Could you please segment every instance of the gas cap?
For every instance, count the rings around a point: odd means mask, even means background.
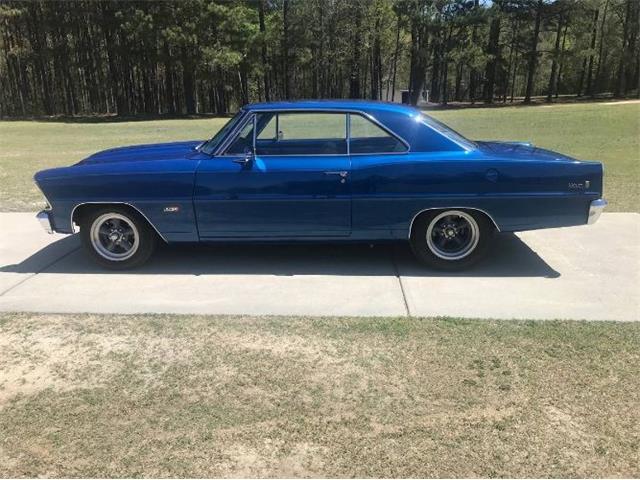
[[[499,174],[498,170],[491,168],[493,169],[488,169],[485,174],[485,178],[490,181],[494,183],[498,181]]]

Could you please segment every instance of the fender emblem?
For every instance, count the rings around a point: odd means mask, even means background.
[[[179,211],[181,207],[177,206],[166,206],[168,207],[164,207],[163,212],[166,213],[175,213]]]

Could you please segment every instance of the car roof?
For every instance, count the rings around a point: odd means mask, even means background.
[[[266,102],[249,104],[244,107],[245,110],[250,111],[281,110],[343,110],[348,111],[381,112],[398,113],[411,116],[421,113],[416,109],[407,105],[396,103],[368,100],[353,100],[328,99],[324,100],[306,100],[286,101]]]

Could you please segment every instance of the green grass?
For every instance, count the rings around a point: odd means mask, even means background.
[[[0,314],[0,477],[209,477],[302,476],[353,477],[637,477],[640,473],[640,368],[640,323],[467,321],[458,319],[147,316]]]
[[[605,164],[605,196],[611,202],[608,211],[640,211],[640,197],[638,187],[640,176],[640,103],[624,103],[612,105],[592,103],[550,106],[467,109],[428,112],[473,139],[495,139],[530,140],[539,146],[556,150],[584,159],[600,160]],[[5,121],[0,123],[0,209],[11,211],[36,210],[41,204],[42,198],[32,181],[33,174],[40,169],[71,164],[100,149],[122,145],[192,139],[203,139],[212,136],[227,119],[200,119],[88,123],[73,122]]]

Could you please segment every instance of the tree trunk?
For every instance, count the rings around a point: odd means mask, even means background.
[[[397,16],[396,34],[395,47],[394,51],[393,66],[392,80],[391,91],[392,89],[391,96],[391,101],[394,102],[395,100],[396,81],[397,71],[397,64],[399,53],[400,36],[401,24],[400,19],[400,15]]]
[[[560,59],[559,64],[557,78],[555,84],[555,88],[554,95],[557,100],[560,88],[562,80],[563,69],[565,64],[564,57],[566,41],[567,33],[569,24],[569,20],[566,18],[562,42]]]
[[[603,61],[604,39],[604,35],[605,23],[609,4],[609,0],[606,0],[600,25],[599,43],[598,52],[598,61],[596,69],[595,80],[595,85],[597,90],[600,91],[602,90],[601,69]]]
[[[587,83],[586,92],[588,96],[593,96],[593,81],[592,83],[594,56],[592,52],[589,56],[587,74]],[[592,34],[590,46],[591,52],[595,49],[597,36],[597,24],[599,13],[599,9],[595,9],[592,25]]]
[[[448,30],[443,46],[442,79],[441,86],[442,84],[442,99],[441,101],[445,106],[448,102],[448,91],[449,93],[448,85],[449,57],[448,48],[452,34],[453,30],[453,25],[451,25]]]
[[[474,104],[476,99],[476,95],[477,87],[478,73],[475,67],[471,67],[469,74],[469,98],[472,104]],[[472,31],[471,39],[471,43],[475,46],[478,42],[478,27],[477,23],[474,23]],[[474,10],[478,11],[479,7],[479,0],[474,0]]]
[[[516,51],[515,59],[515,63],[512,76],[511,84],[510,103],[514,103],[514,94],[515,90],[516,78],[518,70],[518,55]]]
[[[381,44],[379,32],[380,28],[380,18],[377,14],[374,30],[374,38],[371,55],[371,95],[371,99],[376,100],[380,100],[381,96],[382,73]]]
[[[441,46],[442,40],[439,35],[434,39],[433,50],[433,57],[431,75],[430,97],[431,101],[436,103],[440,102],[440,90],[441,68],[442,59],[441,54]]]
[[[44,63],[43,57],[45,53],[44,50],[46,43],[44,32],[39,23],[43,21],[42,14],[41,5],[33,3],[29,5],[30,9],[30,16],[28,20],[28,28],[30,36],[30,40],[34,49],[35,57],[34,61],[40,78],[40,89],[43,108],[46,115],[53,115],[53,108],[51,94],[51,88],[49,82],[49,75]]]
[[[516,42],[517,36],[519,29],[519,23],[515,18],[512,24],[511,40],[509,56],[507,73],[505,77],[504,94],[503,103],[506,103],[510,85],[511,81],[512,72],[514,71],[514,58],[517,58],[516,47]]]
[[[289,50],[289,0],[283,0],[283,34],[281,46],[283,58],[283,91],[285,99],[290,99],[291,95],[290,86]]]
[[[263,84],[265,101],[270,102],[270,90],[268,68],[266,36],[265,15],[265,0],[259,0],[259,27],[261,34],[261,54],[263,73]]]
[[[362,41],[360,33],[361,27],[361,7],[360,2],[352,2],[356,9],[355,18],[355,28],[352,34],[351,42],[352,46],[351,69],[349,81],[349,97],[353,99],[361,98],[361,93],[360,89],[361,85],[360,74],[360,48]]]
[[[411,58],[410,81],[410,90],[409,95],[411,104],[415,106],[418,103],[424,84],[426,72],[428,48],[428,29],[418,19],[414,18],[411,23]]]
[[[164,67],[165,73],[165,102],[167,110],[170,115],[175,115],[176,109],[173,77],[173,63],[171,59],[171,53],[169,47],[165,41],[163,44]]]
[[[622,48],[620,54],[620,59],[617,71],[616,87],[614,93],[614,97],[623,97],[626,93],[626,82],[625,73],[627,60],[627,55],[629,40],[629,26],[632,8],[631,2],[635,0],[626,0],[625,14],[623,24]]]
[[[498,12],[496,12],[491,22],[489,34],[489,40],[487,46],[487,53],[490,57],[486,70],[486,77],[484,101],[485,103],[489,104],[493,103],[495,84],[496,73],[497,67],[500,57],[499,41],[500,37],[501,20]]]
[[[531,103],[531,99],[537,63],[537,51],[542,14],[543,4],[543,0],[538,0],[536,11],[534,30],[532,41],[531,50],[529,56],[527,82],[524,103],[527,104]]]
[[[457,103],[462,100],[462,94],[461,89],[462,85],[463,69],[464,67],[462,62],[458,62],[456,66],[455,89],[454,95],[454,99]]]
[[[556,84],[556,77],[558,65],[558,60],[560,48],[561,34],[562,36],[563,19],[562,14],[558,19],[558,23],[556,33],[554,49],[552,60],[552,66],[549,79],[547,95],[546,100],[548,103],[552,102],[554,92]]]
[[[583,93],[584,79],[585,79],[587,63],[587,59],[586,56],[583,60],[577,92],[577,97],[581,97]]]
[[[182,77],[186,112],[188,114],[196,114],[195,86],[195,72],[194,63],[189,51],[184,47],[182,50],[182,59],[183,73]]]
[[[124,115],[128,113],[127,107],[119,79],[118,59],[116,57],[116,46],[112,29],[112,25],[114,21],[114,15],[111,10],[111,6],[105,3],[100,3],[103,22],[103,32],[105,40],[107,62],[109,69],[109,87],[112,93],[112,98],[115,99],[116,107],[116,113],[119,115]]]

